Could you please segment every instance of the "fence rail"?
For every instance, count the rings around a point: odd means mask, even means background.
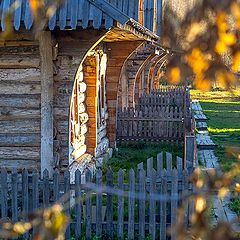
[[[165,154],[159,153],[155,163],[152,157],[147,160],[146,172],[142,162],[136,171],[132,169],[127,172],[121,169],[117,172],[117,178],[111,170],[107,171],[106,176],[99,168],[94,175],[88,170],[84,174],[84,182],[82,173],[77,170],[74,174],[74,184],[71,180],[69,171],[65,171],[63,176],[56,170],[52,180],[49,179],[48,171],[44,172],[43,179],[40,179],[37,171],[30,173],[26,170],[20,173],[16,171],[8,173],[5,169],[1,169],[1,196],[0,203],[1,207],[0,218],[9,218],[14,221],[27,220],[27,217],[21,214],[21,212],[27,212],[46,207],[62,199],[66,208],[66,213],[70,216],[71,211],[71,221],[66,232],[66,239],[70,239],[70,233],[77,239],[91,239],[95,236],[100,237],[106,236],[109,239],[114,239],[115,235],[119,239],[124,239],[125,234],[130,239],[135,239],[138,234],[139,239],[144,239],[149,234],[152,240],[157,238],[167,239],[167,231],[168,227],[173,227],[176,222],[177,214],[177,207],[182,201],[192,190],[188,170],[184,168],[183,160],[177,157],[175,162],[170,153]],[[188,225],[188,220],[192,210],[190,202],[185,202],[185,224]],[[25,235],[28,240],[32,235],[32,230]],[[153,165],[157,166],[155,171]]]

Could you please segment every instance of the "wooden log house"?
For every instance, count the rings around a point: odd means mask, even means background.
[[[25,168],[29,169],[38,168],[42,173],[45,168],[52,174],[55,168],[62,170],[66,168],[83,170],[86,166],[93,165],[93,160],[99,158],[108,152],[109,148],[115,147],[116,133],[116,121],[117,95],[123,67],[127,59],[138,47],[147,42],[154,46],[158,44],[161,20],[161,0],[146,1],[140,0],[113,0],[109,1],[101,0],[66,0],[64,4],[59,7],[44,29],[36,40],[32,31],[34,23],[28,0],[21,0],[19,6],[13,11],[12,18],[14,33],[9,37],[0,40],[0,167],[13,168]],[[1,33],[6,30],[5,18],[14,0],[1,0],[0,5],[0,21]]]

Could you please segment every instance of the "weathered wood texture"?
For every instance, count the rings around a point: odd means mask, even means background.
[[[92,239],[94,232],[101,237],[104,232],[107,239],[113,239],[115,232],[118,239],[124,239],[124,232],[128,233],[128,239],[135,239],[138,235],[140,239],[145,239],[146,235],[150,234],[151,239],[155,239],[160,231],[161,239],[167,239],[167,228],[175,224],[177,215],[177,206],[181,204],[183,199],[186,206],[185,213],[187,225],[190,218],[188,204],[185,193],[190,194],[192,190],[189,181],[189,175],[187,170],[183,168],[182,159],[178,157],[175,165],[175,158],[173,166],[169,167],[168,161],[173,158],[169,152],[166,157],[161,158],[164,154],[160,153],[157,158],[158,166],[162,166],[157,171],[153,168],[156,160],[152,160],[152,164],[149,163],[147,171],[144,167],[135,172],[132,168],[127,174],[121,168],[118,172],[118,180],[114,181],[112,170],[108,170],[105,176],[100,169],[97,170],[96,177],[92,177],[88,169],[84,176],[78,169],[75,173],[75,183],[70,184],[69,179],[69,172],[65,171],[64,175],[60,175],[58,171],[54,171],[53,180],[49,180],[49,173],[44,171],[43,179],[39,179],[38,174],[35,170],[32,175],[25,170],[22,174],[15,171],[7,173],[5,169],[1,169],[1,176],[0,187],[1,191],[0,204],[0,219],[7,217],[18,221],[23,219],[22,211],[45,207],[51,205],[59,199],[62,193],[69,193],[70,189],[73,197],[71,202],[75,208],[75,212],[69,216],[70,206],[69,202],[64,204],[66,213],[70,218],[70,223],[65,234],[66,239],[70,239],[70,231],[75,233],[76,237],[84,237],[87,239]],[[86,182],[80,183],[83,176],[86,180]],[[18,196],[23,201],[17,201]],[[146,176],[145,172],[149,172]]]
[[[143,94],[139,100],[139,103],[133,108],[128,107],[123,109],[121,107],[118,111],[117,122],[117,140],[138,140],[142,139],[159,141],[164,140],[176,140],[183,141],[186,132],[191,132],[192,130],[191,103],[189,91],[181,87],[176,87],[174,88],[170,87],[153,91],[149,94]]]
[[[31,45],[33,42],[29,45],[21,45],[21,41],[17,41],[11,46],[0,46],[0,153],[0,166],[8,168],[37,168],[40,164],[40,104],[41,84],[40,77],[40,62],[39,49],[38,45]]]
[[[53,96],[54,92],[53,85],[53,63],[52,58],[53,54],[52,47],[53,49],[52,42],[52,37],[51,32],[41,31],[38,36],[40,56],[41,62],[41,117],[41,173],[42,177],[45,169],[47,169],[51,178],[53,175],[54,162],[53,149],[53,127],[54,129],[53,122]]]

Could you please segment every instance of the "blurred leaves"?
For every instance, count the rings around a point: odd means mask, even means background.
[[[64,234],[69,221],[68,217],[65,214],[63,210],[62,205],[58,204],[54,204],[53,206],[45,209],[39,210],[35,212],[27,214],[29,221],[23,222],[13,222],[6,220],[7,221],[2,221],[0,230],[0,234],[1,238],[12,239],[20,236],[27,232],[34,227],[34,232],[33,239],[38,240],[51,240],[55,239],[60,240],[64,239]]]
[[[238,0],[226,0],[222,1],[216,0],[204,0],[198,2],[195,7],[188,11],[185,18],[181,21],[171,9],[167,9],[168,14],[167,21],[164,22],[164,28],[163,45],[166,44],[173,50],[173,55],[167,68],[167,78],[171,84],[177,84],[190,78],[194,79],[193,84],[197,89],[204,90],[210,90],[213,84],[217,81],[222,88],[228,88],[237,82],[235,74],[240,70],[240,40],[239,36],[240,24],[240,4]],[[172,64],[170,63],[178,61],[178,64]],[[188,68],[192,69],[190,72]]]

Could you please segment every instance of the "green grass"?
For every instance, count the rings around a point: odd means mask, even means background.
[[[208,130],[211,135],[212,140],[218,145],[216,152],[223,171],[229,171],[233,167],[237,160],[238,159],[229,152],[229,147],[240,148],[240,89],[236,89],[231,92],[229,91],[219,91],[203,92],[195,90],[191,91],[192,98],[200,100],[201,105],[208,120]]]
[[[233,153],[240,153],[240,88],[230,91],[219,91],[203,92],[195,90],[191,91],[192,98],[200,101],[202,107],[204,112],[208,119],[208,130],[210,134],[212,139],[218,146],[215,152],[219,160],[222,170],[226,172],[233,168],[237,161],[237,155]],[[240,199],[235,198],[231,201],[229,207],[239,215],[240,215]]]
[[[163,152],[169,152],[173,154],[173,165],[175,161],[176,156],[183,157],[183,148],[182,144],[159,143],[153,142],[137,141],[139,142],[129,142],[118,144],[118,151],[115,151],[112,158],[108,161],[104,167],[108,168],[109,166],[113,170],[115,179],[117,175],[118,170],[121,168],[127,172],[128,170],[132,169],[137,170],[137,164],[143,162],[146,169],[147,159],[151,157],[156,158],[158,153]],[[154,167],[156,167],[156,161],[155,161]]]
[[[240,217],[240,195],[237,199],[237,197],[233,199],[229,205],[230,209],[231,209],[236,212],[239,217]]]

